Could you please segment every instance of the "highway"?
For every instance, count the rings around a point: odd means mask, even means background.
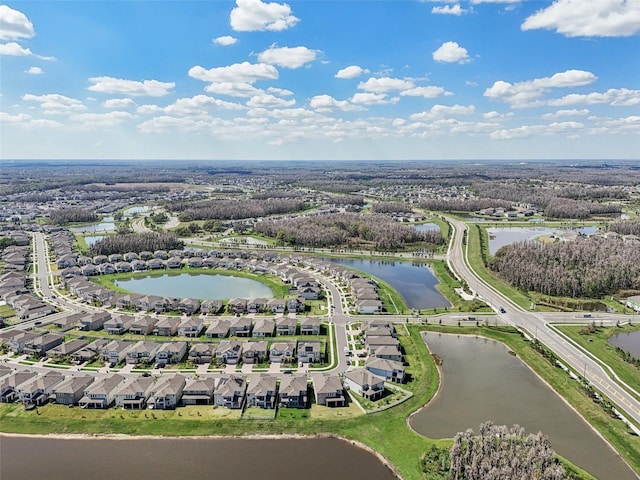
[[[468,245],[463,242],[464,233],[468,227],[464,222],[448,217],[447,219],[453,227],[453,233],[448,253],[448,262],[450,267],[458,276],[466,281],[468,286],[486,303],[493,309],[504,323],[510,324],[526,331],[531,338],[535,338],[556,354],[564,364],[583,376],[614,403],[629,419],[640,425],[640,394],[617,378],[611,369],[604,367],[590,354],[552,328],[549,323],[560,320],[585,323],[585,318],[580,319],[567,314],[545,314],[529,312],[523,309],[481,278],[470,266],[467,261]],[[588,320],[601,321],[596,318]],[[635,398],[630,392],[635,392]],[[500,313],[503,308],[505,313]]]

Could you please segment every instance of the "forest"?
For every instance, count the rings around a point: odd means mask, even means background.
[[[108,255],[116,253],[123,254],[129,252],[133,252],[138,253],[144,251],[148,251],[153,252],[157,250],[164,250],[179,249],[183,248],[184,244],[174,232],[164,232],[158,233],[154,232],[152,233],[131,233],[111,236],[107,236],[91,245],[90,250],[92,255]]]
[[[605,295],[613,295],[622,290],[640,290],[640,249],[637,244],[619,239],[609,239],[596,236],[580,238],[576,241],[545,244],[534,241],[519,242],[500,248],[489,262],[489,266],[503,278],[521,290],[538,292],[546,295],[591,298],[599,298]]]
[[[265,220],[256,224],[254,228],[258,233],[276,239],[280,242],[293,246],[313,247],[317,248],[339,246],[370,248],[381,250],[390,250],[402,248],[407,244],[425,242],[434,245],[440,245],[445,242],[440,231],[417,232],[414,227],[393,221],[389,216],[380,214],[363,215],[355,213],[339,213],[330,215],[302,217],[283,220]]]

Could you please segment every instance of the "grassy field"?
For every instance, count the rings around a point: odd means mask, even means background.
[[[554,327],[563,333],[611,367],[620,378],[637,392],[640,391],[640,368],[637,367],[625,361],[613,345],[609,343],[608,339],[613,335],[619,333],[640,332],[640,325],[627,325],[620,327],[601,327],[595,326],[594,332],[589,332],[588,328],[577,326],[567,326],[557,325]],[[632,391],[628,392],[640,400]]]

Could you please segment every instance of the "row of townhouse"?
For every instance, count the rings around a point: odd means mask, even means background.
[[[105,311],[97,312],[80,312],[62,317],[54,321],[53,325],[63,331],[74,329],[85,331],[96,331],[101,329],[110,334],[121,335],[128,332],[136,335],[179,336],[190,338],[197,338],[203,335],[208,338],[245,337],[265,337],[303,335],[322,335],[322,320],[317,317],[306,317],[298,319],[290,317],[266,318],[255,318],[244,316],[224,318],[196,316],[178,317],[161,317],[146,315],[140,316],[112,313]]]

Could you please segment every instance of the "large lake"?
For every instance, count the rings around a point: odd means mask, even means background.
[[[353,479],[391,480],[397,478],[377,457],[342,440],[329,438],[313,439],[288,439],[266,440],[209,438],[193,439],[62,439],[35,437],[1,437],[0,479],[35,479],[58,480],[80,479],[103,480],[124,479],[147,480],[236,479],[282,480],[288,478],[302,478],[306,480]]]
[[[221,300],[235,298],[265,298],[269,299],[274,297],[273,293],[269,287],[257,281],[246,278],[221,275],[195,274],[182,273],[173,275],[167,274],[160,276],[150,276],[115,281],[116,285],[131,292],[174,298],[192,298]]]
[[[638,480],[631,470],[588,424],[518,358],[509,354],[506,346],[496,341],[470,336],[445,335],[429,332],[424,335],[429,349],[443,360],[441,368],[442,375],[440,391],[428,406],[413,416],[410,421],[412,427],[420,433],[431,438],[451,438],[458,432],[471,428],[477,433],[480,424],[486,421],[510,426],[516,424],[523,426],[530,434],[540,431],[549,436],[554,450],[600,479],[625,480]]]
[[[451,307],[450,302],[435,288],[439,281],[430,269],[427,264],[407,262],[376,260],[332,258],[324,259],[350,268],[361,271],[379,278],[387,283],[401,295],[409,308],[422,309],[441,307]]]

